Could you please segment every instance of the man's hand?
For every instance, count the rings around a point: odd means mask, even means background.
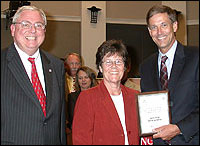
[[[170,140],[177,135],[181,133],[181,132],[177,125],[172,124],[166,125],[165,125],[158,128],[156,128],[152,131],[157,133],[153,135],[153,138],[161,138],[163,140]]]

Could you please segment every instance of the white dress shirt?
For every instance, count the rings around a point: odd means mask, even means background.
[[[34,55],[30,56],[24,52],[18,47],[16,43],[14,43],[16,49],[20,57],[26,71],[31,82],[32,82],[31,75],[32,68],[32,64],[28,60],[29,57],[34,58],[35,58],[35,62],[36,68],[41,84],[43,88],[44,93],[46,96],[45,83],[44,77],[42,64],[41,57],[39,52],[39,48]]]
[[[167,53],[164,54],[160,52],[162,51],[159,50],[158,63],[159,74],[160,76],[160,72],[161,60],[162,56],[165,56],[165,54],[168,58],[165,63],[167,68],[168,78],[169,81],[171,71],[174,58],[175,53],[177,46],[177,42],[176,39],[174,43]]]
[[[122,98],[122,93],[121,91],[120,95],[111,95],[111,97],[116,109],[122,125],[125,137],[125,145],[129,145],[128,140],[126,127],[125,118],[124,105],[123,96]]]

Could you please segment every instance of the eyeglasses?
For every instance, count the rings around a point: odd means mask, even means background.
[[[39,22],[32,24],[31,22],[27,21],[24,21],[20,22],[16,22],[12,24],[20,24],[22,29],[31,29],[32,27],[33,24],[35,28],[37,30],[44,30],[45,29],[45,25],[43,23]]]
[[[107,60],[102,62],[108,67],[114,66],[112,65],[115,64],[117,66],[122,66],[124,63],[124,61],[118,59],[118,60],[113,61],[111,60]]]

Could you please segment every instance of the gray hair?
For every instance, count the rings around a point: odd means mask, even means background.
[[[47,23],[46,16],[43,10],[38,8],[34,6],[23,6],[19,8],[13,17],[12,23],[14,23],[12,24],[16,23],[17,20],[20,16],[23,11],[26,10],[38,11],[41,15],[44,21],[46,27]]]
[[[64,61],[67,61],[68,57],[71,55],[77,56],[79,58],[81,66],[82,66],[83,62],[83,60],[81,56],[82,55],[77,54],[79,53],[72,52],[68,54],[64,57]]]

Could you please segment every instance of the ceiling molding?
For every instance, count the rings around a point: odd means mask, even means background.
[[[146,25],[146,20],[144,19],[123,19],[111,18],[107,18],[106,21],[106,23],[121,24],[131,24],[142,25]],[[81,22],[81,17],[79,16],[65,16],[59,15],[56,15],[52,16],[47,16],[47,20],[58,21],[66,21]],[[199,25],[199,20],[187,20],[187,25]],[[1,18],[6,18],[6,15],[2,13],[1,14]]]

